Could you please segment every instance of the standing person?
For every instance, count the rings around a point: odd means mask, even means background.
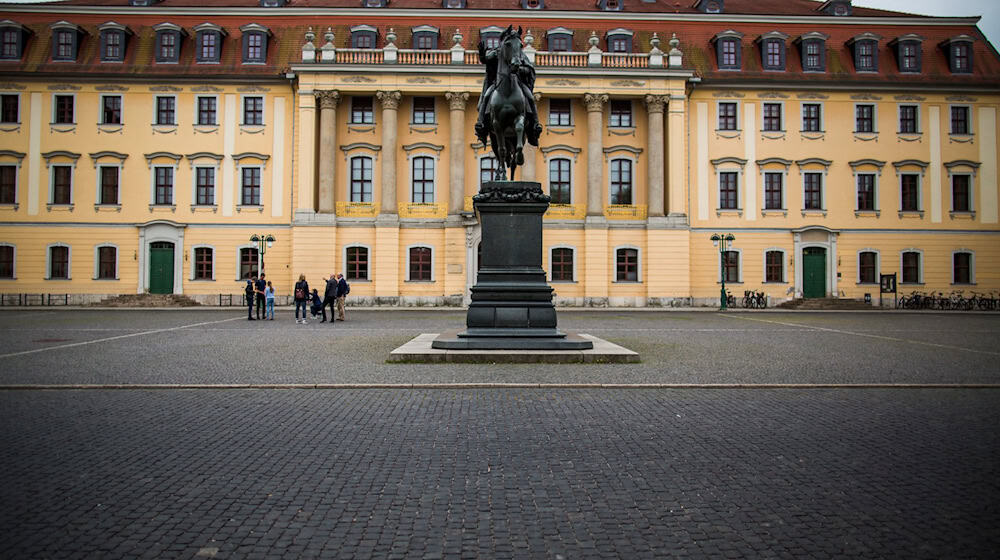
[[[245,291],[245,295],[248,307],[248,320],[254,320],[253,314],[255,290],[255,278],[248,276]]]
[[[266,305],[266,312],[265,317],[270,320],[274,320],[274,315],[275,293],[274,289],[272,285],[271,281],[267,281],[267,286],[265,291]]]
[[[345,304],[346,296],[349,292],[350,289],[342,273],[338,273],[337,276],[338,280],[337,291],[337,318],[341,321],[345,321]]]
[[[331,274],[327,280],[325,290],[323,302],[321,308],[323,318],[320,322],[326,322],[326,307],[330,306],[330,325],[334,324],[335,314],[335,307],[337,296],[337,280],[335,274]]]
[[[294,287],[294,294],[296,309],[295,313],[296,323],[306,324],[306,305],[309,298],[309,287],[304,275],[305,274],[300,274],[299,278]],[[299,318],[299,311],[301,308],[302,316],[301,321]]]
[[[262,272],[255,283],[256,299],[256,318],[260,320],[264,311],[266,283],[265,276]]]

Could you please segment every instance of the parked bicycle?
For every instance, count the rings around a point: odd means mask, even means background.
[[[759,291],[745,290],[742,305],[744,308],[755,309],[765,309],[767,306],[767,298],[763,291]]]
[[[1000,300],[995,292],[984,294],[973,292],[971,296],[966,297],[963,291],[956,290],[947,295],[942,292],[928,293],[914,291],[907,295],[900,296],[897,300],[897,309],[917,309],[956,310],[967,311],[976,309],[985,311],[1000,309]]]

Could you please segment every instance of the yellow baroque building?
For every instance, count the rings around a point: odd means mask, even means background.
[[[84,303],[120,294],[177,292],[210,304],[240,293],[245,278],[262,270],[284,296],[301,273],[316,286],[331,273],[344,272],[352,286],[351,303],[375,305],[462,305],[475,281],[480,234],[470,200],[496,163],[472,133],[484,74],[476,45],[493,43],[507,24],[522,28],[525,54],[536,64],[536,107],[544,129],[538,148],[529,147],[518,178],[539,181],[554,201],[545,217],[543,262],[562,306],[663,306],[716,304],[722,279],[731,291],[762,290],[775,302],[797,298],[878,298],[880,275],[896,274],[900,291],[988,293],[1000,290],[997,163],[997,109],[1000,102],[1000,57],[971,19],[916,16],[852,6],[850,1],[688,0],[668,7],[644,0],[219,0],[71,0],[43,5],[0,5],[0,288],[4,304],[39,300]],[[710,240],[715,233],[735,238],[724,250]],[[253,235],[275,238],[269,245],[251,241]]]

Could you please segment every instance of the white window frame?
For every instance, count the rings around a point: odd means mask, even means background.
[[[9,278],[0,278],[0,282],[5,280],[9,281],[13,280],[17,280],[17,246],[14,244],[6,242],[0,242],[0,247],[12,247],[12,276]]]
[[[608,109],[607,126],[609,129],[620,130],[628,130],[635,129],[637,123],[635,105],[632,99],[624,98],[619,98],[617,99],[609,99],[608,104]],[[627,126],[615,125],[611,125],[611,101],[628,102],[630,111],[629,113],[630,117],[631,125]],[[572,112],[572,100],[571,102],[571,114]]]
[[[974,123],[974,112],[971,104],[950,104],[946,115],[949,131],[949,135],[960,136],[973,136],[975,132]],[[966,108],[968,117],[967,122],[967,133],[956,133],[952,128],[952,108],[962,107]]]
[[[896,126],[897,130],[897,134],[922,134],[924,126],[922,115],[922,105],[916,102],[902,102],[897,104],[897,121]],[[916,108],[915,121],[916,131],[914,132],[902,132],[900,129],[901,114],[903,106],[911,106]],[[950,117],[950,111],[949,113],[949,119]]]
[[[220,104],[220,96],[212,94],[196,94],[193,106],[193,124],[197,127],[217,127],[221,125],[220,113],[222,108]],[[215,99],[215,123],[199,123],[199,108],[200,100],[204,98],[211,98]]]
[[[787,197],[788,172],[787,167],[783,170],[770,169],[760,168],[760,177],[761,185],[760,189],[761,201],[760,207],[762,212],[784,212],[788,210]],[[772,208],[765,208],[767,199],[766,192],[766,175],[770,173],[781,175],[781,207],[776,209]],[[738,184],[738,192],[740,190]]]
[[[881,212],[879,204],[881,169],[873,171],[853,169],[852,174],[855,183],[854,200],[855,212]],[[873,175],[873,210],[862,210],[858,208],[858,191],[859,187],[858,180],[860,175]]]
[[[826,112],[824,103],[816,100],[808,100],[800,103],[800,132],[808,134],[810,133],[815,134],[824,133],[826,132],[825,119]],[[809,131],[805,130],[804,125],[805,112],[804,109],[805,105],[817,105],[819,108],[819,130],[815,131]]]
[[[547,157],[545,159],[547,176],[546,181],[546,191],[551,197],[551,163],[557,160],[564,160],[569,163],[570,183],[570,202],[567,204],[573,204],[575,198],[574,177],[575,175],[574,170],[576,159],[576,157],[557,156]],[[609,168],[609,201],[610,199],[610,166]],[[634,183],[633,185],[633,195],[634,193]]]
[[[13,95],[17,97],[17,116],[16,121],[12,122],[0,123],[0,126],[22,125],[22,107],[23,109],[21,92],[17,91],[0,90],[0,94],[5,95]],[[74,104],[74,111],[75,109],[75,102]],[[53,106],[54,104],[54,98],[53,100]]]
[[[920,285],[924,284],[924,251],[916,248],[903,248],[899,254],[899,284],[914,285]],[[903,279],[903,257],[904,253],[914,253],[918,254],[918,277],[916,282],[905,282]],[[954,272],[954,265],[952,262],[952,275]]]
[[[238,186],[238,200],[237,207],[248,208],[260,208],[264,206],[265,180],[265,165],[261,163],[259,164],[238,164],[236,167]],[[253,204],[245,204],[243,200],[244,182],[243,170],[249,168],[257,168],[260,172],[260,184],[259,203],[255,205]]]
[[[612,276],[612,284],[626,284],[631,285],[643,283],[643,251],[638,245],[628,244],[622,244],[612,248],[611,256]],[[622,249],[631,249],[636,250],[637,268],[637,281],[617,280],[617,252]],[[576,266],[576,259],[574,254],[574,269]]]
[[[951,285],[959,285],[963,286],[968,285],[976,285],[975,268],[975,253],[972,249],[960,248],[952,251],[951,253],[952,257],[950,267]],[[955,255],[959,253],[967,253],[970,255],[969,264],[969,284],[961,283],[956,283],[954,272],[955,269],[954,262]]]
[[[923,198],[923,182],[924,172],[922,168],[920,172],[904,171],[897,171],[898,187],[898,207],[900,212],[920,212],[924,211]],[[903,210],[903,204],[902,181],[904,175],[915,175],[917,178],[917,185],[916,210]]]
[[[760,131],[763,133],[782,133],[787,132],[787,120],[786,105],[784,101],[779,101],[767,100],[760,103]],[[764,130],[765,115],[764,108],[767,105],[778,105],[780,108],[780,115],[779,130]]]
[[[977,173],[974,171],[963,171],[955,172],[949,169],[947,174],[948,180],[947,190],[950,212],[963,214],[975,214],[976,205],[975,204],[976,179]],[[960,175],[969,176],[969,191],[968,195],[969,201],[969,210],[955,210],[954,205],[954,191],[953,178]]]
[[[439,185],[438,183],[440,177],[439,168],[440,158],[437,152],[421,150],[419,151],[414,150],[407,154],[407,165],[409,177],[409,194],[408,199],[410,204],[415,203],[414,198],[414,186],[413,161],[419,157],[430,157],[433,161],[433,172],[434,176],[433,181],[432,201],[426,204],[436,204],[438,200],[437,193]]]
[[[247,244],[242,244],[235,247],[235,252],[234,256],[235,262],[235,267],[236,281],[245,283],[247,278],[239,278],[241,266],[241,253],[243,249],[248,249],[259,250],[258,244],[253,243],[245,243]],[[215,263],[217,259],[215,255],[213,255],[213,270],[215,267]],[[258,264],[260,261],[260,257],[258,254]]]
[[[119,160],[118,162],[113,164],[95,162],[95,175],[96,173],[95,183],[96,187],[95,191],[95,204],[101,206],[122,206],[122,191],[123,161]],[[118,190],[117,197],[118,201],[116,204],[102,203],[101,196],[103,192],[102,175],[101,169],[105,167],[113,167],[117,169],[118,181]]]
[[[406,246],[405,261],[405,282],[419,283],[424,284],[436,282],[436,262],[435,258],[436,254],[436,249],[433,245],[426,243],[417,243]],[[410,266],[411,262],[410,257],[410,250],[414,248],[428,248],[431,252],[430,262],[431,280],[413,280],[410,276],[411,270]]]
[[[150,200],[149,204],[152,206],[175,206],[177,198],[177,189],[178,167],[177,163],[167,165],[150,163]],[[156,204],[156,168],[168,167],[173,170],[172,176],[171,195],[171,199],[169,203],[165,204]]]
[[[410,126],[435,126],[440,124],[439,119],[439,113],[437,109],[437,98],[432,95],[415,95],[411,97],[410,106]],[[415,100],[418,98],[429,98],[433,100],[433,122],[417,123],[415,121],[415,115],[416,107]]]
[[[788,284],[788,275],[787,271],[788,265],[787,252],[784,248],[778,247],[769,247],[764,249],[761,256],[762,260],[762,283],[767,284]],[[781,280],[777,282],[767,280],[767,254],[770,252],[777,252],[781,253]],[[721,257],[720,259],[720,267],[721,265]]]
[[[366,249],[368,255],[367,272],[367,279],[363,280],[359,279],[352,279],[351,282],[372,282],[372,260],[373,251],[371,246],[363,243],[351,243],[343,246],[341,253],[342,257],[341,264],[338,270],[341,270],[346,280],[347,276],[348,254],[348,249],[353,248],[362,248]],[[407,275],[410,269],[407,266]],[[435,275],[432,269],[432,277]],[[407,259],[409,253],[407,249]],[[433,250],[432,252],[432,260],[433,258]],[[417,246],[424,246],[422,245],[414,245]]]
[[[190,247],[190,264],[189,279],[190,281],[201,282],[216,281],[216,273],[217,251],[213,245],[207,244],[197,244]],[[196,279],[197,264],[196,257],[196,250],[200,248],[207,248],[212,250],[212,262],[210,279]],[[240,254],[237,251],[237,256]]]
[[[854,134],[879,134],[879,105],[875,102],[858,102],[853,104],[853,113],[852,117],[855,122],[853,129]],[[857,108],[861,106],[872,106],[872,131],[868,132],[862,132],[858,130],[857,121]]]
[[[855,283],[860,286],[877,285],[880,283],[881,266],[881,259],[880,250],[873,248],[867,247],[856,250],[856,260],[855,258],[856,268]],[[874,282],[872,283],[862,282],[860,275],[860,254],[869,252],[875,254],[875,259]]]
[[[100,102],[99,109],[99,120],[98,124],[104,126],[124,126],[125,120],[125,110],[124,95],[117,93],[113,94],[109,93],[103,93],[99,96]],[[103,121],[104,115],[103,111],[104,107],[104,100],[110,97],[117,97],[121,99],[120,117],[121,123],[107,123]]]
[[[483,188],[482,187],[482,182],[480,174],[482,167],[482,160],[489,158],[496,160],[495,156],[490,152],[486,152],[477,156],[476,159],[477,164],[476,169],[477,178],[479,189]],[[499,166],[499,162],[497,160],[497,166]]]
[[[631,186],[632,202],[628,206],[636,206],[638,198],[637,176],[638,170],[638,157],[633,155],[629,156],[625,155],[612,155],[610,152],[607,156],[607,169],[606,200],[608,205],[614,204],[611,201],[611,189],[612,183],[611,166],[614,161],[619,160],[627,160],[631,162],[630,184]]]
[[[73,92],[55,92],[51,94],[50,100],[51,106],[50,118],[50,123],[55,126],[68,126],[78,124],[77,119],[78,115],[77,114],[78,103],[77,94]],[[56,120],[57,106],[56,97],[65,97],[66,96],[73,98],[73,109],[72,122],[68,123],[57,123]],[[19,118],[21,112],[19,103]]]
[[[563,244],[557,244],[549,247],[547,252],[548,276],[550,282],[569,284],[567,283],[577,283],[577,270],[578,260],[577,258],[578,252],[575,246]],[[568,249],[572,251],[573,255],[573,260],[572,277],[570,281],[562,280],[557,281],[553,279],[552,252],[556,249]]]
[[[72,246],[69,244],[61,242],[57,242],[46,245],[46,257],[45,280],[52,280],[61,281],[72,280]],[[51,249],[55,247],[67,247],[67,278],[53,278],[51,275],[51,268],[52,264],[51,257]]]
[[[738,256],[738,260],[737,264],[738,268],[737,281],[727,281],[727,283],[734,284],[742,284],[744,280],[743,248],[737,248],[729,247],[726,251],[731,251],[736,252]],[[717,260],[717,265],[716,284],[721,284],[723,271],[722,258],[722,252],[717,252],[718,259]]]
[[[267,96],[263,93],[249,93],[240,95],[240,127],[249,127],[266,126],[268,122],[267,101]],[[246,114],[245,107],[245,98],[258,97],[262,99],[261,124],[258,125],[245,123],[245,119]]]
[[[572,98],[553,98],[548,98],[549,103],[547,108],[548,110],[546,115],[545,126],[548,127],[554,127],[558,129],[571,128],[575,126],[574,104]],[[569,99],[569,124],[549,124],[551,112],[551,103],[553,99]]]
[[[218,206],[218,186],[220,166],[221,161],[210,164],[201,164],[194,162],[191,163],[191,205],[195,207],[206,208],[213,208]],[[213,197],[212,196],[213,203],[210,205],[202,205],[198,203],[197,191],[198,185],[198,168],[210,168],[214,170]]]
[[[98,281],[116,281],[120,280],[120,249],[116,244],[110,243],[102,243],[94,246],[94,255],[93,280]],[[100,249],[105,247],[111,247],[115,249],[115,274],[114,278],[99,278],[100,258]]]
[[[826,182],[827,172],[825,168],[823,171],[813,170],[800,170],[801,184],[800,194],[802,202],[801,209],[804,212],[827,212],[827,207],[826,203],[827,193]],[[820,174],[820,200],[821,204],[820,208],[806,208],[805,203],[806,197],[805,192],[806,174]]]
[[[715,191],[716,203],[716,210],[723,212],[735,212],[743,210],[743,192],[744,184],[742,167],[726,167],[717,168],[716,173],[716,187]],[[737,204],[736,208],[721,208],[721,177],[723,173],[736,173],[737,181],[736,188],[737,198],[736,202]]]
[[[57,205],[54,201],[54,190],[55,186],[54,181],[55,167],[67,166],[71,168],[70,175],[70,186],[69,188],[70,200],[68,204],[58,204],[58,206],[73,206],[75,203],[75,190],[76,160],[68,163],[56,162],[47,163],[49,170],[48,204],[53,206]]]
[[[14,202],[11,204],[5,204],[0,206],[7,208],[18,206],[20,179],[20,173],[22,158],[17,158],[14,162],[0,161],[0,165],[11,165],[15,167],[14,178]],[[0,154],[0,158],[5,157]]]
[[[374,204],[376,187],[375,176],[375,155],[359,154],[347,158],[347,166],[346,199],[350,202],[355,203]],[[370,160],[372,173],[372,185],[371,200],[365,201],[364,200],[356,201],[352,200],[353,192],[353,165],[352,161],[356,158],[365,158]]]
[[[179,113],[180,107],[178,103],[178,96],[174,94],[157,94],[153,95],[152,113],[151,121],[153,126],[166,127],[175,127],[179,125]],[[174,123],[157,123],[158,113],[158,100],[161,98],[173,98],[174,102]]]
[[[739,100],[733,99],[723,99],[715,101],[715,111],[716,131],[729,133],[742,132],[742,118],[741,120],[743,109],[742,104]],[[736,106],[736,129],[722,129],[720,126],[720,107],[722,103],[734,103]]]

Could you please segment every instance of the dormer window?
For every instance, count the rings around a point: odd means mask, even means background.
[[[376,44],[377,32],[376,28],[368,25],[358,25],[351,28],[351,47],[358,49],[374,49]]]
[[[155,58],[156,62],[165,63],[175,63],[179,61],[182,39],[187,33],[180,27],[174,24],[168,23],[162,23],[153,27],[156,33]]]
[[[449,9],[462,9],[466,8],[466,0],[442,0],[442,4],[444,8]]]
[[[260,7],[282,7],[287,4],[287,0],[260,0]]]
[[[742,40],[743,34],[732,30],[727,30],[716,35],[713,40],[715,43],[718,68],[722,70],[741,70],[741,58]]]
[[[209,23],[203,23],[193,28],[195,32],[196,56],[197,62],[204,63],[219,63],[221,54],[222,40],[226,33],[224,29],[219,26]]]
[[[628,53],[632,52],[633,36],[633,32],[625,29],[620,28],[609,31],[606,35],[607,51],[614,53]]]
[[[361,0],[361,6],[369,8],[385,8],[388,4],[388,0]]]
[[[10,20],[0,21],[0,59],[5,60],[16,60],[21,58],[26,37],[28,32],[26,28],[17,23]]]
[[[421,50],[431,50],[438,48],[439,32],[438,28],[427,25],[422,25],[412,29],[413,39],[413,48]]]
[[[972,73],[973,69],[973,37],[966,35],[959,35],[948,40],[942,43],[942,46],[946,51],[948,57],[949,69],[951,73],[960,74],[965,74]]]
[[[546,32],[547,47],[548,51],[553,52],[569,52],[572,48],[573,31],[562,27],[551,29]]]
[[[243,54],[243,63],[262,64],[266,62],[268,37],[270,33],[269,29],[258,24],[251,23],[240,27],[243,38],[242,52]]]
[[[816,11],[821,11],[829,15],[838,16],[850,16],[852,12],[851,0],[828,0],[818,7]]]
[[[499,46],[499,39],[503,29],[497,26],[492,26],[480,29],[480,38],[485,45],[487,49],[495,48]]]
[[[544,9],[544,0],[521,0],[522,8],[525,9],[530,9],[539,10]]]
[[[714,14],[723,13],[724,9],[724,0],[700,0],[695,6],[700,12]]]
[[[896,39],[889,43],[889,47],[893,50],[897,60],[898,69],[902,73],[920,73],[922,65],[922,37],[914,34],[907,34]]]
[[[786,70],[786,43],[788,35],[776,31],[772,31],[763,35],[758,39],[761,51],[762,68],[765,70],[782,71]]]
[[[866,32],[851,39],[847,44],[853,51],[855,66],[855,70],[859,72],[878,72],[878,42],[881,38],[880,36]]]
[[[803,71],[811,72],[825,72],[825,58],[826,48],[825,43],[829,36],[825,34],[817,32],[812,32],[801,35],[795,42],[799,45]]]
[[[151,6],[159,2],[161,0],[129,0],[129,5],[139,7],[146,7]]]
[[[53,43],[52,60],[57,61],[75,61],[78,53],[80,36],[82,35],[82,30],[76,25],[63,21],[53,24],[51,27],[53,31]]]
[[[99,26],[100,36],[100,58],[102,62],[120,62],[124,60],[128,39],[131,35],[130,31],[126,26],[113,22],[109,22]]]
[[[605,11],[622,11],[623,7],[623,0],[597,0],[597,6],[600,10]]]

